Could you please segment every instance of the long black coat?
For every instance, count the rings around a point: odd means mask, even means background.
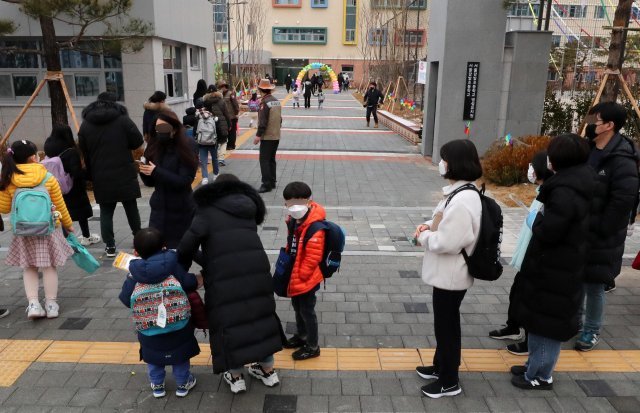
[[[96,101],[85,108],[82,113],[83,121],[78,134],[79,138],[79,144],[85,163],[89,178],[93,183],[95,199],[98,204],[133,200],[141,197],[137,169],[131,151],[140,147],[143,143],[143,137],[135,124],[129,117],[125,107],[114,102],[104,101]]]
[[[149,202],[151,209],[149,226],[160,230],[164,235],[167,248],[176,248],[191,223],[195,209],[195,204],[193,200],[191,184],[195,178],[197,164],[192,167],[185,164],[176,153],[174,143],[170,142],[162,153],[160,153],[157,160],[151,160],[156,166],[151,176],[140,173],[140,177],[146,186],[155,188]]]
[[[251,362],[260,361],[282,349],[282,328],[276,312],[269,261],[257,232],[257,226],[263,222],[266,209],[264,203],[254,188],[243,182],[214,182],[197,189],[193,195],[198,207],[192,224],[178,247],[181,264],[188,266],[199,247],[203,249],[204,267],[205,304],[210,327],[210,342],[213,359],[213,371],[219,373]]]
[[[566,342],[578,332],[578,308],[582,304],[583,290],[582,285],[586,260],[590,202],[595,184],[595,177],[592,168],[587,165],[581,165],[560,171],[543,183],[537,199],[544,204],[544,211],[537,216],[532,227],[533,234],[523,262],[521,272],[522,280],[516,312],[518,321],[531,333]]]
[[[44,147],[45,154],[49,157],[59,156],[63,165],[64,169],[73,179],[73,185],[69,193],[63,195],[65,203],[73,221],[77,221],[89,218],[93,216],[93,211],[86,190],[86,181],[84,176],[85,172],[82,168],[82,164],[80,154],[77,148],[72,147],[62,140],[50,136],[45,142]]]
[[[602,157],[597,165],[593,165],[597,176],[596,185],[592,202],[589,237],[589,250],[585,275],[585,281],[595,283],[609,283],[620,273],[627,228],[631,218],[635,216],[635,207],[638,194],[638,168],[637,164],[638,156],[634,146],[621,135],[617,133],[603,150]]]

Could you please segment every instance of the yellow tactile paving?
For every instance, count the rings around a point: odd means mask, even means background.
[[[135,343],[109,342],[98,342],[92,344],[83,355],[80,359],[78,363],[95,364],[122,364],[125,357],[131,350]]]
[[[64,362],[77,363],[87,351],[92,344],[91,342],[68,341],[56,341],[51,344],[40,356],[36,361],[45,362]]]
[[[0,352],[11,343],[11,340],[4,339],[0,339]]]
[[[321,350],[321,357],[311,359],[302,361],[294,361],[294,369],[301,370],[339,370],[338,359],[339,361],[337,349],[333,348],[327,348]],[[276,357],[276,364],[281,368],[285,368],[280,366],[282,365],[280,359]],[[286,356],[290,361],[291,359],[289,351]]]
[[[337,370],[380,370],[381,368],[380,358],[377,349],[344,348],[346,349],[333,349],[337,351]],[[322,349],[322,356],[324,353],[325,349]]]
[[[2,361],[2,368],[0,372],[0,387],[7,387],[12,385],[32,363],[28,361]]]
[[[623,356],[616,351],[600,350],[595,350],[588,352],[580,354],[591,366],[594,371],[605,372],[631,372],[635,371],[634,367],[622,357]]]
[[[476,372],[483,371],[505,371],[509,369],[509,367],[501,355],[499,350],[463,350],[462,357],[466,367],[466,371]],[[523,363],[527,359],[523,358]]]
[[[386,348],[382,349],[378,349],[378,352],[380,360],[381,370],[414,370],[416,366],[421,364],[422,361],[419,353],[417,349],[393,349]]]
[[[16,361],[33,362],[51,345],[52,341],[50,340],[12,340],[0,353],[0,361]]]

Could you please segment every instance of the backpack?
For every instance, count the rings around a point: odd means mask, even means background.
[[[65,152],[72,148],[69,148],[63,152],[59,155],[54,157],[45,157],[41,162],[46,168],[57,180],[59,184],[62,194],[65,195],[69,193],[73,186],[73,178],[65,170],[60,156]]]
[[[184,328],[188,323],[191,316],[191,309],[188,297],[178,280],[172,275],[159,283],[154,284],[136,283],[130,301],[130,306],[132,310],[132,318],[137,331],[146,336],[151,336],[169,333]],[[159,312],[158,308],[163,303],[166,310],[166,325],[164,328],[157,325]]]
[[[306,232],[303,242],[304,246],[318,230],[325,230],[325,242],[322,259],[320,263],[320,269],[325,279],[332,277],[335,272],[339,271],[341,263],[342,254],[345,246],[346,234],[344,229],[331,221],[324,220],[314,222],[310,225]]]
[[[217,118],[213,116],[209,116],[207,117],[203,117],[199,119],[197,127],[196,142],[200,145],[207,146],[211,146],[216,145],[217,141],[217,133],[216,124]]]
[[[52,177],[51,173],[47,172],[43,180],[36,186],[32,188],[17,188],[14,194],[12,202],[12,208],[10,217],[14,235],[19,236],[47,236],[53,233],[55,229],[55,220],[53,210],[53,204],[45,183]]]
[[[258,112],[260,107],[260,101],[255,100],[250,100],[247,105],[250,112]]]
[[[448,198],[445,205],[445,208],[456,194],[464,190],[474,190],[479,194],[482,207],[480,230],[478,240],[474,252],[469,256],[463,248],[461,252],[468,267],[469,274],[474,278],[487,281],[495,281],[502,275],[503,267],[500,261],[500,247],[502,239],[503,227],[503,218],[500,206],[491,198],[484,195],[485,189],[484,183],[480,191],[474,184],[468,184],[462,186],[454,191]]]

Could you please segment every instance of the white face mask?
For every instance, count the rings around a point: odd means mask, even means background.
[[[444,176],[447,172],[447,162],[441,159],[438,165],[438,169],[441,176]]]
[[[306,205],[293,205],[287,208],[286,208],[288,212],[291,217],[298,220],[303,218],[307,213],[309,209],[310,208]]]
[[[535,184],[537,179],[533,166],[530,163],[529,168],[527,173],[527,177],[530,183]]]
[[[552,167],[552,165],[549,159],[549,157],[547,157],[547,169],[548,169],[553,172],[555,173],[555,172]]]

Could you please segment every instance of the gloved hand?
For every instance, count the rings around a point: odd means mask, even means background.
[[[533,224],[534,223],[537,216],[538,212],[537,210],[533,210],[531,211],[530,211],[526,218],[526,222],[527,226],[531,229]]]

